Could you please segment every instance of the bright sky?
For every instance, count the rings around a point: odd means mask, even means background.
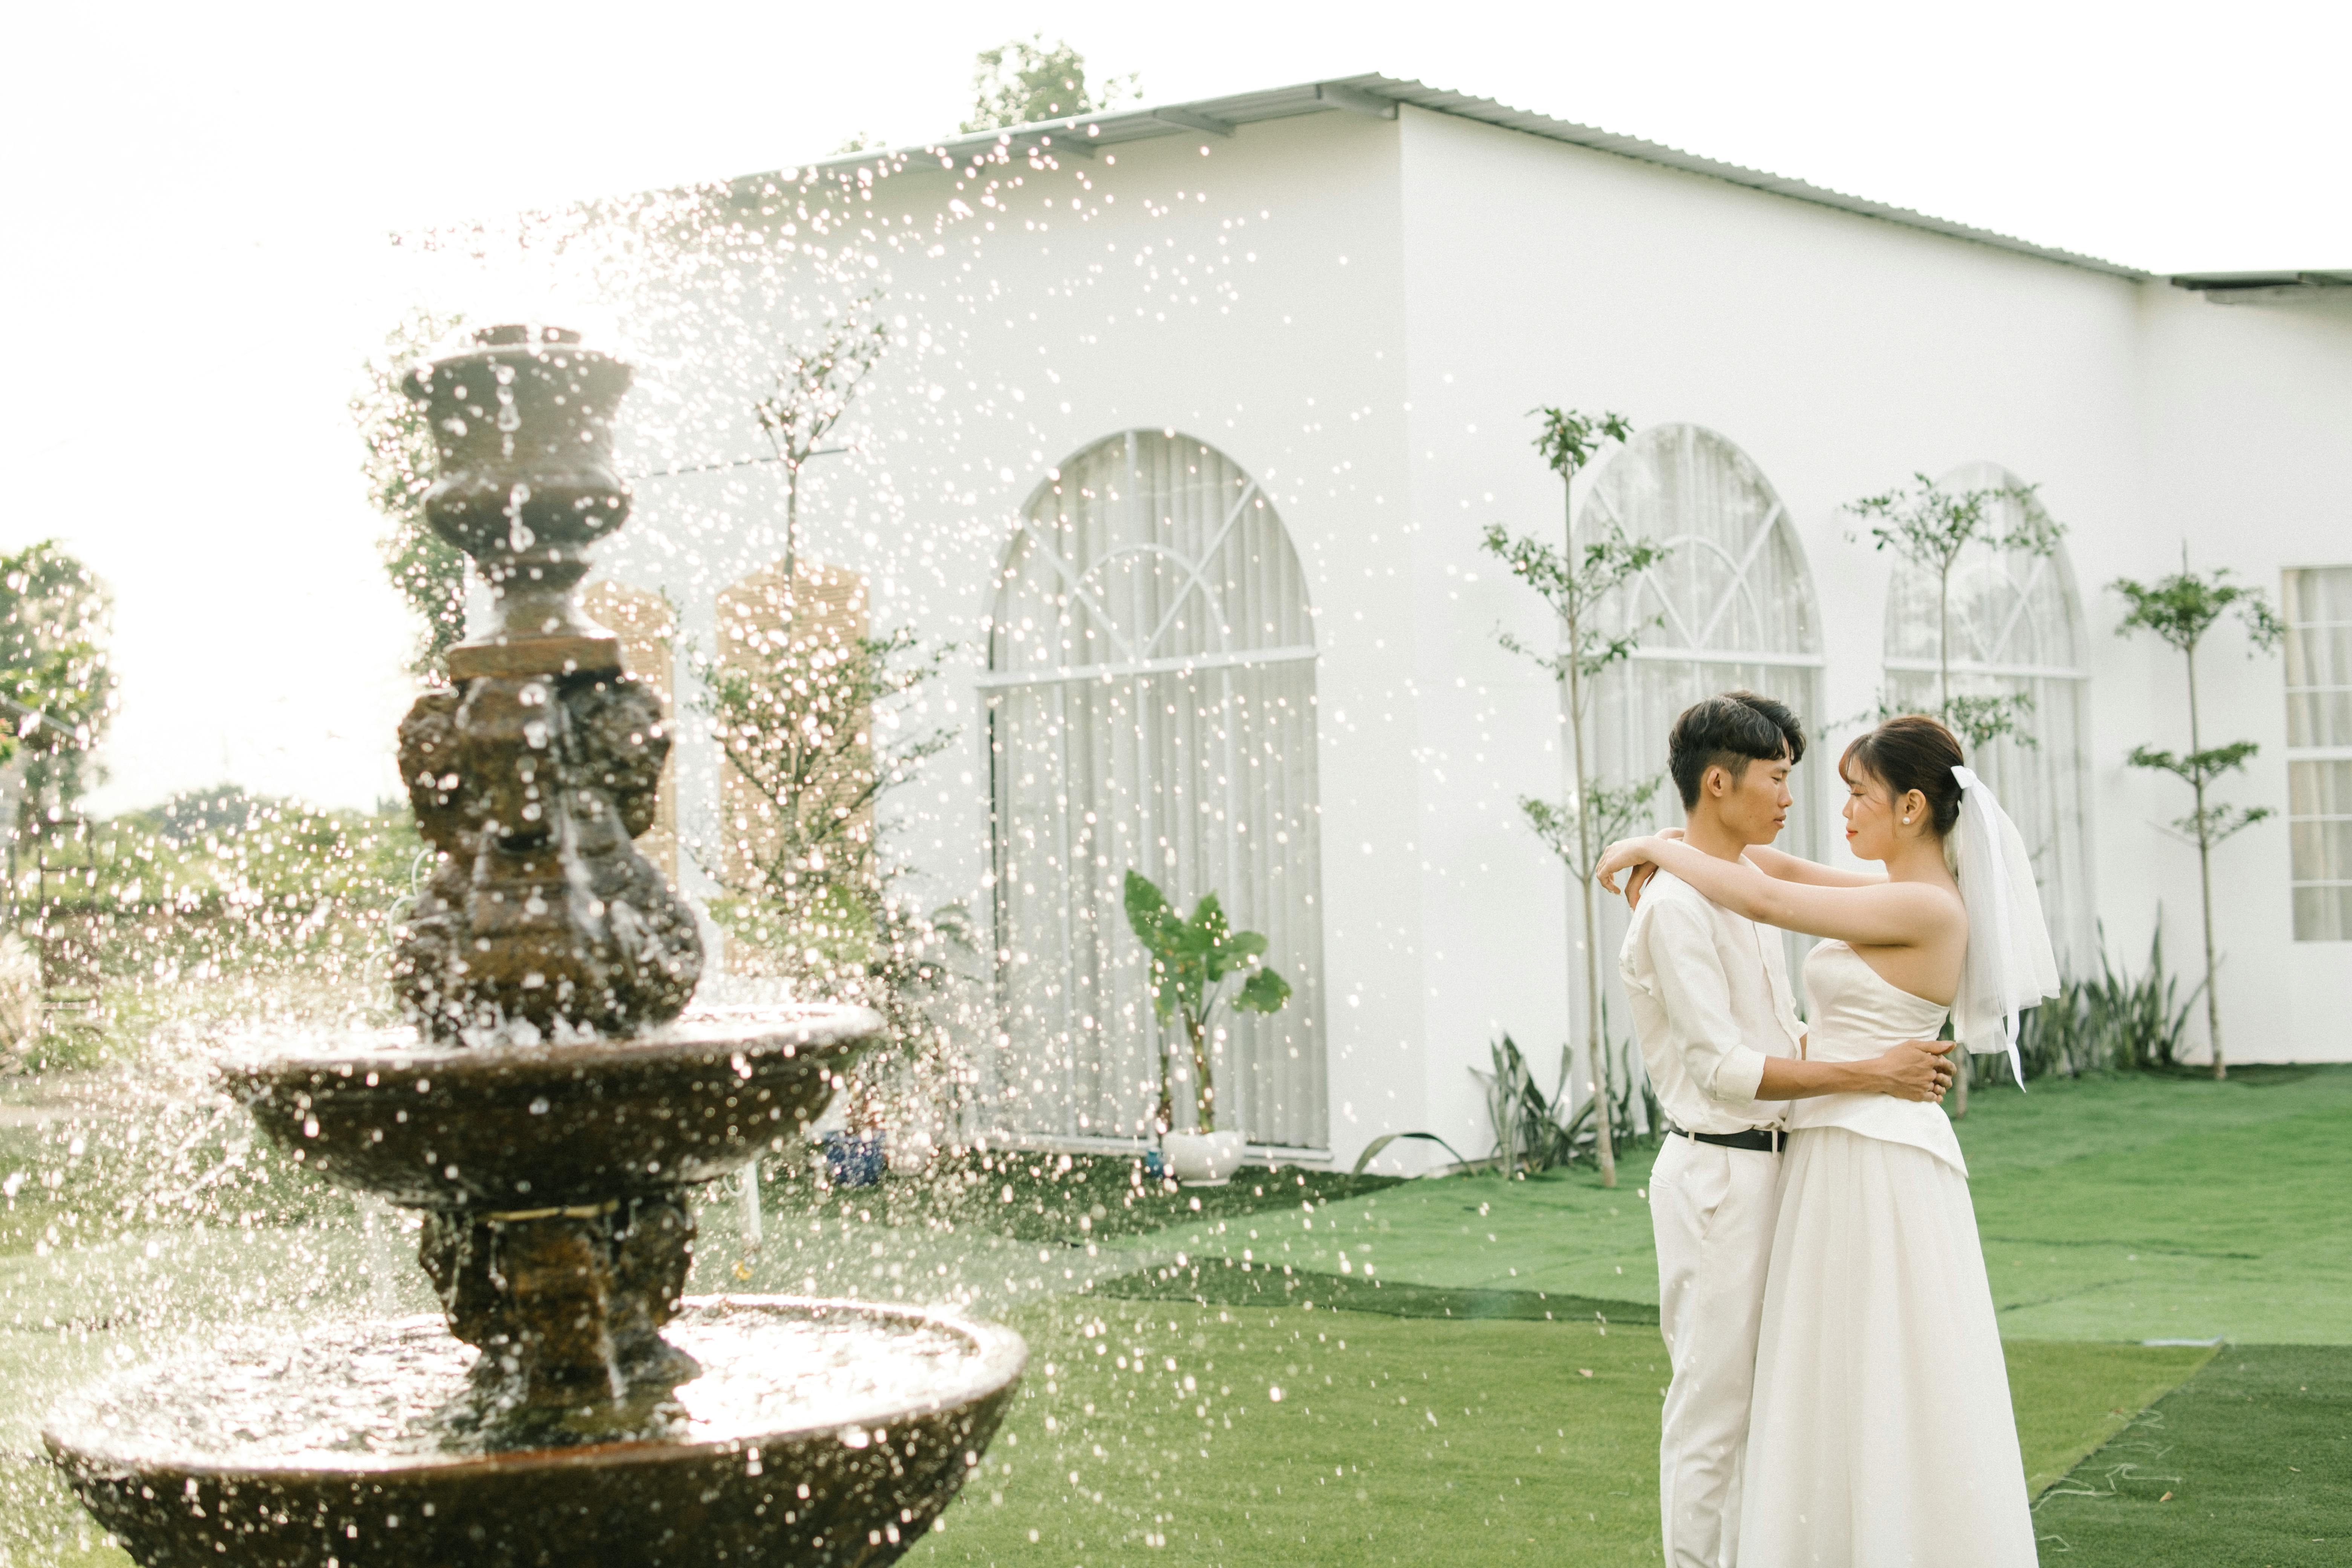
[[[0,467],[12,487],[0,547],[57,535],[114,587],[122,693],[100,809],[131,806],[224,778],[339,805],[391,794],[390,729],[407,701],[405,613],[377,569],[345,405],[360,362],[405,309],[446,287],[386,243],[390,232],[793,163],[866,130],[898,142],[947,133],[967,110],[974,51],[1036,30],[1076,44],[1097,73],[1141,71],[1146,99],[1162,102],[1371,70],[1420,79],[2020,236],[2162,270],[2352,266],[2352,215],[2341,173],[2340,75],[2352,11],[2299,0],[2239,22],[2182,8],[1990,0],[1965,7],[1780,4],[1303,4],[1196,0],[1179,5],[902,0],[891,5],[402,3],[369,5],[36,5],[16,15],[0,80],[5,319],[0,319]]]

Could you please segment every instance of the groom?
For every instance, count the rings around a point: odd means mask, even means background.
[[[1808,1063],[1780,934],[1719,908],[1678,879],[1660,872],[1643,889],[1620,957],[1643,1063],[1671,1125],[1649,1182],[1660,1280],[1660,1321],[1673,1372],[1663,1411],[1660,1483],[1664,1558],[1670,1568],[1735,1568],[1742,1468],[1787,1100],[1832,1092],[1878,1092],[1916,1100],[1937,1098],[1952,1071],[1936,1047],[1910,1042],[1861,1063]],[[1784,704],[1749,691],[1731,691],[1702,700],[1679,716],[1668,739],[1668,767],[1685,808],[1685,843],[1727,860],[1774,840],[1792,803],[1787,778],[1807,746],[1801,724]]]

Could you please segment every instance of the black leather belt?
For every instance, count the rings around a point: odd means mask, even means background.
[[[1771,1129],[1752,1129],[1732,1133],[1696,1133],[1675,1127],[1669,1127],[1669,1132],[1700,1142],[1750,1152],[1780,1152],[1788,1135],[1783,1131]]]

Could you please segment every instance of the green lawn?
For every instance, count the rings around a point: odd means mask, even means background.
[[[2084,1461],[2042,1500],[2036,1513],[2045,1562],[2092,1564],[2192,1563],[2206,1568],[2328,1568],[2352,1561],[2352,1346],[2230,1346],[2201,1373],[2133,1418],[2126,1431]]]
[[[2036,1084],[2030,1092],[1985,1090],[1959,1127],[2003,1333],[2016,1338],[2109,1341],[2225,1337],[2252,1343],[2352,1342],[2352,1068],[2255,1069],[2227,1081],[2135,1078]],[[1654,1149],[1629,1152],[1612,1192],[1587,1170],[1511,1182],[1492,1175],[1420,1182],[1287,1210],[1210,1217],[1109,1242],[1143,1262],[1209,1257],[1243,1259],[1399,1284],[1517,1290],[1655,1303],[1655,1267],[1644,1196]]]
[[[1613,1192],[1583,1172],[1516,1183],[1487,1176],[1394,1184],[1259,1172],[1202,1194],[1143,1189],[1128,1162],[992,1155],[868,1192],[814,1198],[804,1184],[772,1183],[765,1247],[749,1252],[723,1190],[706,1205],[693,1286],[961,1301],[1030,1335],[1033,1368],[1003,1441],[917,1563],[1077,1564],[1161,1560],[1211,1564],[1654,1562],[1656,1404],[1664,1375],[1644,1191],[1650,1153],[1633,1150]],[[2266,1070],[2226,1082],[2118,1079],[1981,1094],[1961,1131],[2007,1339],[2008,1367],[2047,1562],[2125,1567],[2338,1562],[2352,1530],[2352,1069]],[[70,1129],[0,1130],[0,1163],[31,1172],[0,1224],[0,1564],[120,1564],[37,1459],[37,1418],[63,1387],[226,1319],[430,1310],[408,1235],[382,1225],[371,1237],[300,1184],[271,1180],[224,1223],[146,1228],[118,1199],[140,1151],[93,1143],[75,1163]],[[2141,1339],[2219,1336],[2229,1349],[2145,1347]]]
[[[1066,1297],[1023,1310],[1013,1321],[1031,1338],[1032,1371],[1004,1436],[939,1532],[909,1558],[935,1564],[1114,1564],[1144,1561],[1206,1564],[1540,1564],[1657,1562],[1656,1415],[1667,1364],[1654,1328],[1540,1320],[1429,1321],[1303,1306],[1216,1306]],[[2136,1412],[2205,1362],[2210,1351],[2026,1343],[2009,1347],[2026,1464],[2038,1483],[2055,1479]]]

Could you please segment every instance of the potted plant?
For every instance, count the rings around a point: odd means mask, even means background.
[[[1202,896],[1189,920],[1179,914],[1155,883],[1131,869],[1125,879],[1125,908],[1130,924],[1148,956],[1154,1014],[1161,1025],[1176,1019],[1190,1052],[1190,1074],[1194,1095],[1195,1130],[1182,1133],[1174,1129],[1169,1043],[1163,1035],[1160,1056],[1161,1097],[1154,1118],[1169,1173],[1188,1185],[1217,1185],[1228,1180],[1243,1161],[1245,1135],[1240,1128],[1217,1129],[1212,1057],[1223,1034],[1211,1027],[1217,1006],[1269,1014],[1283,1008],[1292,993],[1288,983],[1261,961],[1267,941],[1261,933],[1232,931],[1215,894]],[[1226,981],[1242,976],[1239,986],[1228,989]]]

